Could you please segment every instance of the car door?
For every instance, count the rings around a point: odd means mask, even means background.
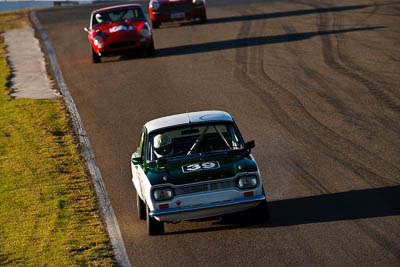
[[[138,143],[137,149],[133,156],[134,157],[139,157],[141,158],[141,162],[137,164],[132,164],[132,180],[139,195],[142,199],[144,199],[143,192],[143,186],[142,175],[143,171],[141,166],[143,163],[145,159],[144,155],[145,153],[145,149],[144,145],[145,145],[146,134],[144,129],[143,129],[140,137]]]

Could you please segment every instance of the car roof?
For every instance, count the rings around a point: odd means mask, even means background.
[[[116,9],[119,9],[129,7],[143,7],[139,4],[123,4],[125,5],[121,5],[111,6],[95,10],[91,12],[92,14],[100,12],[105,11]]]
[[[168,127],[171,127],[181,125],[188,125],[194,123],[208,122],[217,121],[227,121],[232,122],[233,120],[232,116],[228,113],[223,111],[201,111],[195,112],[185,113],[174,115],[164,117],[152,120],[146,123],[145,126],[148,132],[149,133],[156,130]]]

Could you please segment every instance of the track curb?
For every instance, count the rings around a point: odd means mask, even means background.
[[[88,166],[101,210],[105,219],[107,230],[110,237],[115,257],[119,266],[131,267],[129,260],[124,244],[118,223],[107,192],[99,169],[86,132],[72,97],[65,82],[57,60],[56,55],[49,39],[44,29],[40,23],[36,15],[36,11],[31,11],[30,16],[31,20],[38,31],[46,47],[49,59],[57,82],[66,104],[80,142],[84,152],[84,156]]]

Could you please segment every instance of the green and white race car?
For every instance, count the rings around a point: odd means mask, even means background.
[[[164,222],[176,222],[182,220],[189,220],[207,218],[252,209],[256,216],[263,219],[268,219],[267,203],[262,184],[260,173],[256,162],[251,154],[251,150],[255,145],[255,140],[245,143],[231,115],[221,111],[202,111],[175,115],[157,119],[147,122],[143,127],[136,151],[131,157],[132,181],[137,192],[136,197],[138,215],[139,219],[147,220],[148,235],[164,234]]]

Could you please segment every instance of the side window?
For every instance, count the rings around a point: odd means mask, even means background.
[[[142,131],[141,136],[139,140],[137,150],[136,152],[142,157],[143,157],[143,147],[145,139],[145,133],[146,132]]]
[[[138,9],[134,9],[135,17],[135,18],[140,19],[144,19],[144,15],[141,9],[137,8]]]

